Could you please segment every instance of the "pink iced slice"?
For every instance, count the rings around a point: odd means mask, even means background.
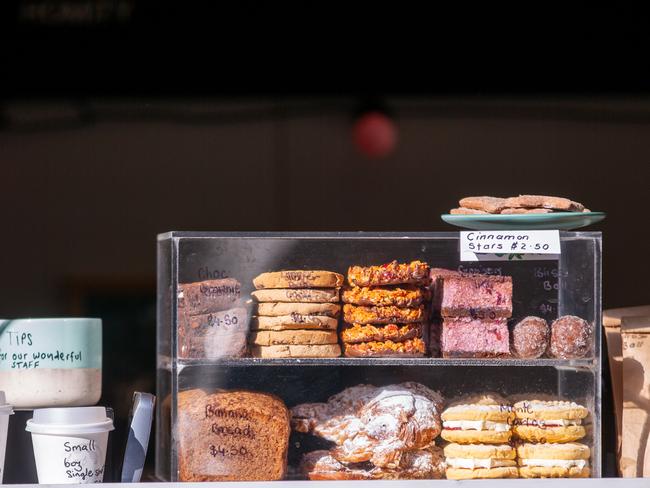
[[[509,354],[509,336],[507,322],[505,318],[492,320],[476,319],[469,317],[461,318],[445,318],[442,325],[441,348],[443,355],[449,357],[472,357],[501,356]]]

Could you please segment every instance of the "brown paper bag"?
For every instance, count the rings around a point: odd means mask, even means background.
[[[621,448],[620,469],[623,477],[650,477],[650,447],[649,443],[650,425],[650,317],[631,317],[623,316],[621,323],[621,332],[623,356],[623,365],[622,369],[623,387],[622,439]]]
[[[613,402],[616,422],[617,444],[617,460],[619,464],[619,474],[621,474],[620,467],[622,436],[623,392],[623,359],[621,329],[620,329],[623,316],[650,316],[650,305],[645,306],[627,307],[603,310],[603,319],[604,333],[607,343],[608,356],[612,385]]]

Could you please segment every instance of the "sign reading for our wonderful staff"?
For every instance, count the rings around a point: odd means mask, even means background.
[[[539,260],[556,259],[561,254],[559,230],[519,231],[493,230],[495,231],[460,231],[460,261],[503,260]]]

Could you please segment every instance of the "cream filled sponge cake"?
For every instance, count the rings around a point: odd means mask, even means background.
[[[514,419],[514,413],[505,400],[497,395],[490,394],[477,397],[471,397],[464,400],[460,400],[450,405],[441,415],[443,429],[440,437],[449,442],[463,444],[483,443],[488,444],[501,444],[510,442],[512,434],[512,423]]]
[[[518,472],[515,448],[508,444],[464,444],[450,443],[444,449],[446,467],[446,478],[451,479],[484,479],[507,478],[518,478]]]
[[[583,420],[588,416],[589,412],[585,407],[574,402],[565,401],[524,400],[514,404],[513,409],[515,416],[513,430],[515,437],[525,442],[544,443],[563,443],[572,442],[583,438],[587,434],[583,425]]]
[[[536,444],[525,443],[517,447],[519,471],[519,476],[523,478],[585,478],[590,476],[590,448],[586,445],[578,443],[572,443],[554,444],[550,443]]]

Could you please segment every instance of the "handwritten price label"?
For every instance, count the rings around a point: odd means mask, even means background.
[[[499,260],[554,259],[561,253],[559,231],[555,230],[525,231],[464,231],[460,233],[460,257],[461,261]]]

